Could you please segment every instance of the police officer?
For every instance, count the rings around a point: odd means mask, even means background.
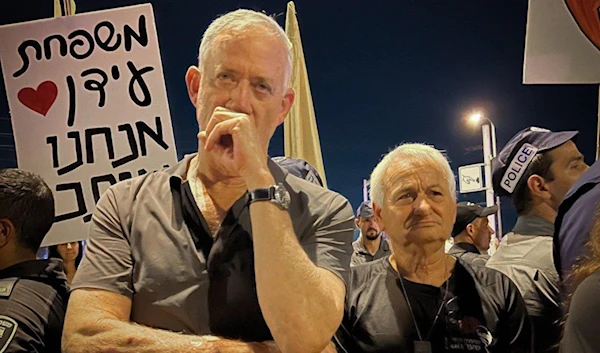
[[[574,142],[578,131],[553,132],[546,129],[531,127],[519,132],[511,139],[492,162],[492,180],[494,191],[498,196],[510,196],[516,208],[518,218],[512,231],[504,236],[502,244],[487,262],[487,266],[503,273],[513,280],[521,292],[534,327],[534,336],[536,352],[548,352],[557,351],[557,345],[560,334],[560,296],[559,277],[553,262],[553,244],[554,224],[560,204],[570,188],[575,182],[588,168]]]
[[[60,352],[62,329],[68,298],[68,288],[61,260],[56,259],[46,260],[36,260],[36,253],[44,237],[52,225],[54,218],[54,199],[51,191],[44,181],[37,175],[17,169],[1,169],[0,174],[0,353],[25,352]]]

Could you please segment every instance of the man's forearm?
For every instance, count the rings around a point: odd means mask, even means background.
[[[152,353],[177,352],[188,353],[220,352],[243,353],[275,353],[279,352],[274,342],[250,343],[219,338],[214,336],[200,336],[186,335],[139,325],[114,319],[100,319],[92,326],[90,325],[71,334],[68,339],[63,338],[62,346],[65,353],[111,352],[128,353]]]
[[[344,299],[343,284],[333,273],[315,266],[301,247],[294,232],[289,214],[270,202],[255,202],[250,207],[254,247],[256,280],[259,303],[264,317],[274,338],[282,352],[299,352],[306,353],[323,351],[342,320]]]

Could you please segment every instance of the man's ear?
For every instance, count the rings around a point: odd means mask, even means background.
[[[10,220],[6,219],[0,219],[0,248],[1,248],[7,245],[12,237],[14,237],[15,233],[15,228],[13,224]]]
[[[201,75],[200,69],[196,66],[190,66],[187,71],[185,75],[185,80],[189,97],[194,107],[197,107],[197,101]]]
[[[527,182],[527,186],[529,189],[532,197],[534,197],[545,200],[549,200],[552,196],[549,190],[545,179],[538,175],[534,174],[528,178]]]
[[[384,232],[386,228],[385,225],[385,224],[381,216],[382,208],[377,205],[377,204],[373,202],[372,206],[373,208],[375,221],[376,221],[380,228],[380,232]]]
[[[359,219],[355,218],[354,221],[356,228],[360,228],[359,223]]]
[[[473,238],[475,233],[475,227],[473,223],[469,223],[465,228],[467,235],[469,235],[469,237]]]
[[[281,105],[281,109],[278,121],[278,125],[282,124],[285,119],[287,116],[292,106],[295,99],[295,93],[293,89],[292,88],[288,88],[285,92],[285,93],[282,99]]]

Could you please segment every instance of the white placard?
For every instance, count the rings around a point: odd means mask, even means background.
[[[459,180],[459,187],[460,193],[467,193],[481,191],[485,189],[483,184],[482,171],[483,163],[478,163],[480,164],[475,164],[464,166],[458,168]]]
[[[56,222],[42,245],[49,245],[87,238],[87,227],[96,202],[104,191],[113,183],[175,164],[177,159],[152,6],[142,5],[4,26],[0,27],[0,56],[10,109],[19,168],[34,172],[42,176],[54,192],[56,204]]]
[[[523,83],[528,84],[600,83],[600,23],[596,2],[585,0],[529,0],[524,64]]]

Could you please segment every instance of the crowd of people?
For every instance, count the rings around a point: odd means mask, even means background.
[[[519,218],[491,256],[486,253],[496,237],[487,220],[498,209],[469,202],[456,203],[456,180],[446,156],[433,146],[417,143],[403,143],[384,156],[371,173],[371,201],[362,203],[354,212],[346,197],[322,187],[320,175],[303,160],[267,157],[269,141],[294,102],[294,91],[289,88],[292,62],[291,44],[275,20],[255,10],[237,10],[217,18],[204,33],[199,50],[199,62],[189,68],[184,77],[199,127],[197,153],[185,157],[177,165],[112,185],[97,202],[86,243],[76,242],[51,246],[46,260],[35,256],[55,217],[52,191],[39,176],[19,169],[0,169],[0,353],[12,352],[458,352],[599,352],[600,342],[593,321],[600,311],[596,294],[600,287],[600,213],[597,206],[600,195],[600,164],[588,168],[576,146],[577,132],[556,132],[531,126],[515,134],[492,162],[494,193],[512,199]],[[451,237],[455,244],[445,252],[445,243]]]

